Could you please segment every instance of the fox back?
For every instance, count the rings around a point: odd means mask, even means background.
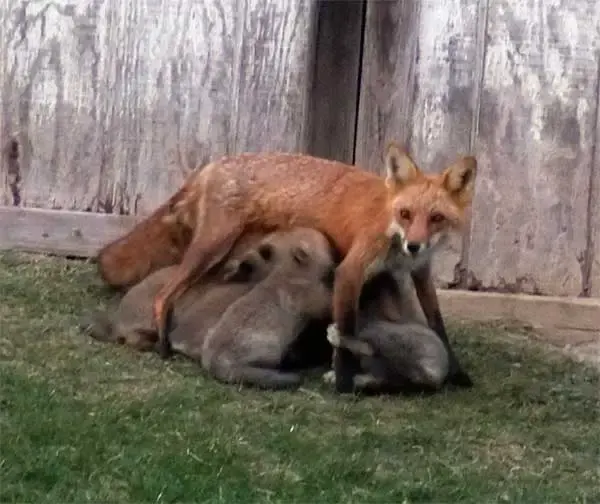
[[[473,157],[464,157],[439,174],[427,174],[421,171],[403,149],[391,143],[384,154],[385,178],[351,165],[301,154],[273,153],[248,153],[225,157],[197,169],[171,198],[125,236],[106,245],[98,254],[101,277],[112,286],[130,286],[160,267],[178,263],[201,223],[208,219],[211,226],[223,225],[222,219],[231,219],[245,231],[258,228],[264,233],[271,230],[306,226],[318,229],[329,237],[340,255],[345,256],[357,236],[366,230],[372,235],[388,235],[401,234],[406,240],[405,255],[416,256],[441,242],[448,232],[459,229],[463,222],[466,208],[470,206],[477,163]],[[223,207],[227,208],[213,219],[210,209]]]

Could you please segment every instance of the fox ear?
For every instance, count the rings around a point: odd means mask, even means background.
[[[399,146],[395,142],[390,142],[385,149],[384,162],[386,173],[386,185],[391,189],[399,185],[404,185],[417,177],[419,170],[405,149]]]
[[[465,207],[469,206],[472,201],[474,190],[474,185],[477,172],[477,162],[475,157],[471,156],[466,156],[457,161],[444,170],[442,175],[444,188],[449,192],[452,197],[460,206]]]

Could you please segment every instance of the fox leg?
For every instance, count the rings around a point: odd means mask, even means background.
[[[357,338],[357,321],[360,295],[368,269],[382,253],[387,243],[380,240],[380,235],[371,236],[367,235],[356,240],[354,244],[336,270],[333,293],[333,320],[341,341],[347,338]],[[335,372],[335,386],[338,393],[349,393],[353,391],[353,378],[360,370],[360,358],[352,353],[348,348],[339,347],[335,349],[333,360],[333,368]]]
[[[445,327],[444,321],[440,311],[438,298],[437,294],[431,273],[431,266],[429,262],[428,264],[418,270],[411,272],[412,277],[417,295],[425,316],[430,327],[441,339],[448,353],[449,363],[448,381],[453,384],[463,387],[471,387],[473,383],[469,375],[462,368],[451,346]]]
[[[343,338],[340,334],[338,330],[331,326],[329,326],[327,332],[327,339],[333,348],[346,348],[356,355],[371,356],[373,355],[373,350],[367,342],[353,338]]]
[[[202,219],[198,221],[201,225],[197,228],[194,236],[180,263],[175,270],[172,278],[162,287],[153,300],[153,314],[154,322],[158,332],[158,353],[163,358],[167,358],[171,352],[170,343],[167,336],[172,303],[187,290],[193,280],[199,279],[209,270],[225,258],[242,232],[241,221],[221,218],[212,220]]]

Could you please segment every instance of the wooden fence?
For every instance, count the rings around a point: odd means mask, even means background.
[[[600,297],[600,73],[600,2],[587,0],[414,0],[322,1],[312,0],[79,0],[3,0],[0,5],[0,141],[2,145],[0,195],[0,246],[92,256],[100,245],[127,230],[137,216],[146,215],[179,186],[191,168],[223,153],[264,150],[299,150],[380,170],[382,146],[391,138],[407,142],[418,164],[429,170],[438,170],[460,153],[475,153],[480,165],[472,223],[464,242],[454,243],[437,264],[437,278],[441,286],[483,290]]]

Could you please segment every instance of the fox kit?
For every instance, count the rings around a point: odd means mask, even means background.
[[[361,372],[354,376],[354,389],[373,392],[383,391],[414,390],[434,391],[440,389],[447,375],[448,367],[448,354],[442,342],[435,332],[423,324],[408,321],[399,323],[382,320],[375,320],[365,326],[358,334],[357,338],[340,340],[338,331],[328,330],[327,337],[332,346],[337,349],[343,347],[360,357]],[[335,375],[328,371],[325,376],[326,381],[334,381]]]
[[[475,157],[463,157],[439,174],[427,174],[420,171],[406,151],[391,143],[384,154],[385,177],[342,163],[300,154],[268,153],[242,154],[223,158],[193,172],[169,206],[170,215],[157,211],[124,239],[113,245],[122,251],[131,243],[130,254],[138,258],[121,262],[143,274],[151,261],[143,249],[139,252],[134,246],[144,235],[142,229],[184,228],[170,235],[189,237],[182,258],[173,275],[154,299],[154,319],[159,332],[160,353],[166,358],[170,350],[164,326],[170,305],[189,285],[194,275],[204,276],[212,266],[225,258],[238,238],[251,229],[288,229],[295,226],[307,226],[318,230],[327,236],[342,259],[336,272],[333,293],[333,319],[342,337],[356,336],[356,318],[359,294],[367,273],[387,252],[391,237],[402,236],[405,245],[397,252],[415,261],[412,273],[417,294],[429,324],[449,346],[430,269],[430,256],[449,231],[460,231],[466,211],[471,204],[477,167]],[[340,349],[335,358],[337,392],[348,392],[352,389],[353,357],[346,349]],[[456,359],[451,358],[450,373],[454,382],[467,386],[473,384]],[[117,272],[103,277],[140,276],[137,272],[121,275]],[[103,249],[103,255],[111,255],[113,244]],[[161,236],[170,234],[163,230],[152,233]]]
[[[358,333],[356,338],[343,337],[332,327],[328,328],[327,338],[337,353],[342,347],[358,357],[360,372],[354,378],[354,389],[363,391],[436,390],[440,388],[447,377],[452,354],[435,332],[421,322],[419,315],[419,308],[414,301],[413,290],[414,285],[409,274],[410,263],[405,265],[406,260],[395,251],[405,246],[404,241],[399,235],[390,240],[389,250],[370,271],[371,275],[362,288],[359,300]],[[325,374],[324,379],[329,382],[335,382],[335,376],[330,372]]]
[[[250,290],[257,282],[266,277],[272,266],[271,257],[266,255],[261,249],[249,249],[253,242],[258,242],[259,236],[255,235],[234,246],[230,260],[220,267],[215,269],[201,282],[195,283],[179,298],[174,306],[173,315],[175,325],[182,323],[191,318],[200,323],[194,315],[199,303],[204,307],[202,322],[207,328],[216,322],[225,308]],[[165,285],[174,272],[175,266],[168,266],[155,271],[134,286],[124,295],[113,314],[99,313],[85,319],[82,324],[83,329],[94,338],[103,341],[124,344],[141,351],[155,350],[158,334],[153,322],[152,311],[152,301],[157,292]]]
[[[417,318],[417,308],[412,301],[412,282],[407,273],[396,278],[388,271],[383,271],[366,284],[361,294],[358,334],[356,338],[341,338],[338,332],[332,327],[328,329],[327,338],[337,352],[340,348],[345,348],[360,358],[360,372],[354,378],[354,390],[373,392],[407,390],[438,390],[446,380],[449,368],[449,353],[438,335]],[[336,376],[331,372],[324,374],[324,379],[329,382],[334,382]]]
[[[297,387],[302,379],[299,374],[281,369],[284,358],[301,333],[312,320],[323,318],[331,313],[332,290],[334,277],[334,262],[330,244],[322,234],[314,230],[302,230],[295,247],[285,256],[281,256],[269,276],[227,309],[216,326],[209,330],[202,348],[202,366],[220,381],[228,383],[239,383],[265,388],[277,389]]]

